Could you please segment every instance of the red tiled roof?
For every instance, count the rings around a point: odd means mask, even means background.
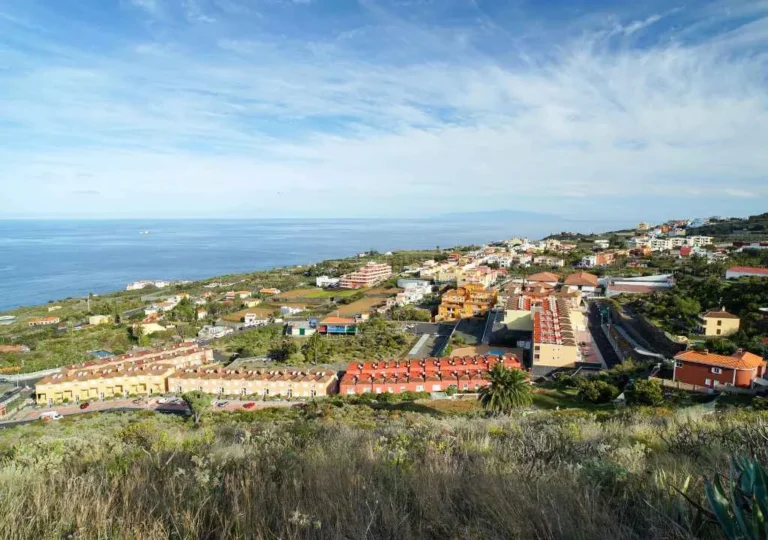
[[[737,266],[735,267],[730,267],[727,271],[734,272],[747,273],[751,273],[763,275],[768,275],[768,268],[758,267],[747,267]]]
[[[739,319],[739,317],[723,310],[711,310],[699,315],[703,318],[726,319]]]
[[[560,278],[560,275],[554,273],[548,272],[541,272],[532,275],[527,278],[528,281],[557,282]]]
[[[752,369],[758,367],[765,366],[766,362],[760,356],[744,351],[736,352],[731,356],[727,356],[704,352],[700,352],[692,350],[688,350],[678,354],[674,358],[678,360],[734,369]]]
[[[336,317],[332,316],[325,319],[320,322],[320,324],[355,324],[355,319],[350,318]]]
[[[598,287],[598,276],[584,271],[578,271],[566,277],[564,283],[565,285],[586,286]]]

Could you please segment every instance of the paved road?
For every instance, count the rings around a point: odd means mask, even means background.
[[[598,308],[596,303],[591,303],[589,307],[588,324],[589,330],[593,340],[599,351],[600,355],[609,369],[621,363],[620,359],[605,335],[600,324],[601,319]]]

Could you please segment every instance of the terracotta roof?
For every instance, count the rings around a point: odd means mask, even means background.
[[[331,316],[333,317],[328,317],[322,320],[319,324],[355,324],[355,319],[349,318],[337,317]]]
[[[556,282],[560,280],[560,275],[554,273],[548,272],[537,273],[532,275],[527,278],[528,282],[529,281]]]
[[[566,277],[564,283],[565,285],[586,286],[598,287],[598,276],[584,271],[578,271]]]
[[[734,267],[729,267],[728,271],[732,272],[751,273],[764,275],[768,275],[768,268],[758,267],[747,267],[738,266]]]
[[[724,310],[711,310],[699,315],[703,318],[728,319],[739,319],[739,317]]]
[[[758,367],[765,366],[766,362],[760,356],[744,351],[738,351],[731,356],[727,356],[704,352],[700,352],[692,350],[687,350],[673,357],[677,360],[680,360],[703,364],[736,369],[752,369]]]

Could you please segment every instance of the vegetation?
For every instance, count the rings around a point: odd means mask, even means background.
[[[627,387],[625,394],[627,403],[631,404],[655,406],[660,404],[663,400],[663,394],[660,383],[655,380],[644,379],[646,380],[637,380]]]
[[[401,321],[415,321],[430,322],[432,315],[430,311],[424,309],[420,309],[412,306],[404,306],[400,307],[396,306],[390,310],[389,315],[392,320]]]
[[[212,401],[210,395],[197,389],[196,391],[189,392],[182,395],[182,398],[191,412],[195,426],[199,425],[201,419],[204,413],[210,408]]]
[[[368,322],[360,324],[357,335],[337,336],[324,336],[316,334],[309,338],[284,337],[281,325],[270,325],[245,331],[220,340],[217,345],[228,352],[237,353],[242,357],[254,357],[267,356],[279,362],[297,364],[309,362],[324,363],[344,362],[359,359],[384,359],[398,357],[403,353],[412,340],[398,325],[379,318],[373,318]]]
[[[177,538],[330,538],[467,538],[714,539],[731,529],[744,538],[751,537],[738,525],[740,516],[748,526],[759,521],[762,501],[756,466],[768,462],[768,419],[763,413],[732,411],[703,416],[696,408],[678,412],[629,408],[613,413],[547,413],[483,418],[482,413],[422,414],[406,410],[418,402],[373,407],[352,405],[339,398],[298,408],[206,415],[196,430],[190,420],[148,413],[111,413],[22,426],[0,431],[0,531],[13,538],[132,538],[138,540]],[[730,478],[731,456],[753,458],[735,469],[735,494],[730,480],[716,486],[715,477]]]
[[[515,409],[530,406],[532,402],[532,390],[526,373],[521,370],[505,368],[503,364],[497,363],[491,369],[489,375],[491,384],[480,389],[479,400],[485,410],[495,414],[508,414]]]

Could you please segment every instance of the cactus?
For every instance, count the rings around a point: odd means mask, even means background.
[[[717,521],[726,537],[732,540],[742,539],[749,540],[764,540],[768,539],[768,491],[768,475],[763,467],[755,460],[744,458],[732,458],[727,491],[723,485],[719,476],[706,482],[705,489],[707,498]]]

